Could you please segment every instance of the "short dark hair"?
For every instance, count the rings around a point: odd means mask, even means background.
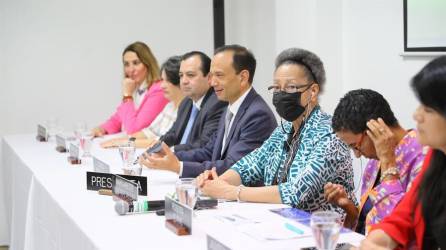
[[[233,63],[232,65],[238,75],[242,70],[247,70],[249,73],[249,77],[248,82],[252,84],[255,72],[256,66],[256,60],[253,54],[246,48],[242,46],[235,44],[231,45],[225,45],[220,47],[215,50],[214,55],[218,54],[225,51],[231,51],[234,53],[233,56]]]
[[[190,51],[192,52],[188,52],[183,55],[181,61],[183,61],[189,59],[190,57],[197,56],[199,57],[201,61],[201,65],[200,69],[205,77],[206,76],[209,74],[210,69],[211,59],[204,53],[200,51]]]
[[[342,131],[349,131],[355,134],[363,133],[367,128],[366,124],[369,120],[374,119],[382,118],[386,125],[392,127],[396,126],[398,122],[388,103],[382,95],[375,91],[368,89],[359,89],[357,90],[353,90],[349,92],[342,97],[334,112],[332,120],[332,127],[335,132]]]
[[[319,86],[319,87],[322,92],[326,79],[326,75],[323,63],[319,57],[314,53],[304,49],[298,48],[290,48],[283,51],[277,56],[275,64],[276,69],[285,64],[291,64],[303,66],[302,68],[305,74],[308,81],[312,82],[316,82]]]
[[[181,57],[179,56],[173,56],[169,58],[162,64],[160,71],[160,73],[164,70],[167,79],[164,79],[170,82],[174,85],[179,86],[180,81],[179,74],[179,70],[181,61]]]

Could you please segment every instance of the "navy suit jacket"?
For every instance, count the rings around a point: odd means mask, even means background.
[[[226,102],[219,101],[214,92],[213,88],[210,88],[205,95],[200,107],[200,111],[198,113],[188,138],[185,144],[180,144],[181,140],[189,119],[193,103],[192,99],[186,97],[181,103],[177,112],[177,119],[167,133],[161,136],[160,141],[164,142],[169,146],[174,146],[175,152],[197,148],[200,148],[205,146],[217,129],[220,118],[228,103]]]
[[[226,142],[225,148],[222,155],[221,153],[223,145],[222,144],[224,133],[226,111],[221,117],[217,131],[211,138],[205,147],[195,149],[187,151],[175,152],[180,161],[183,161],[183,166],[182,177],[196,177],[204,171],[216,166],[218,174],[221,174],[244,156],[260,146],[270,135],[277,126],[277,122],[273,113],[261,96],[252,88],[242,103],[233,120]]]

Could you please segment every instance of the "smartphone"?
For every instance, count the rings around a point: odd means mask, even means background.
[[[146,151],[147,154],[156,153],[160,152],[162,149],[162,141],[159,141],[153,145],[151,146],[153,147],[148,148]]]
[[[145,153],[149,154],[153,153],[157,153],[161,151],[162,149],[162,141],[159,141],[145,151]],[[139,161],[140,157],[144,157],[141,155],[137,157],[133,164],[134,165],[136,165]]]

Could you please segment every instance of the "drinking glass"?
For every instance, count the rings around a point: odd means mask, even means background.
[[[176,192],[179,202],[185,205],[186,205],[192,209],[194,208],[197,200],[198,194],[198,189],[196,185],[195,180],[194,178],[180,178],[176,183]]]
[[[123,163],[123,167],[122,168],[124,172],[124,174],[133,175],[140,175],[141,173],[141,168],[138,164],[134,165],[135,153],[135,148],[133,143],[132,142],[129,142],[119,145],[118,149]]]
[[[338,213],[330,211],[320,211],[314,212],[311,216],[311,223],[310,223],[315,241],[316,242],[316,246],[318,250],[334,250],[339,237],[340,230],[342,226],[341,217]]]
[[[92,139],[91,135],[84,133],[82,134],[80,134],[79,137],[80,148],[82,149],[83,153],[82,157],[92,157],[91,153]]]

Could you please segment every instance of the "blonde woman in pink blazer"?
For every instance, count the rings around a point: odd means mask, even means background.
[[[123,98],[115,113],[104,123],[92,130],[92,136],[101,136],[107,134],[112,134],[124,131],[128,134],[132,134],[141,130],[146,127],[148,127],[157,116],[161,112],[168,101],[164,96],[161,87],[161,83],[159,73],[159,67],[156,59],[147,45],[141,42],[135,42],[126,47],[122,55],[123,59],[124,71],[125,78],[123,79],[122,88]]]

